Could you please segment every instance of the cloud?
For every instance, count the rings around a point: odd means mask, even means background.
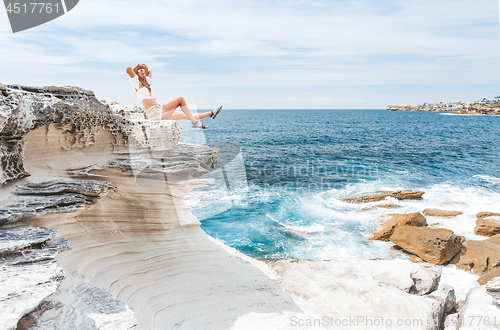
[[[262,108],[279,107],[279,102],[295,97],[302,100],[319,100],[334,107],[343,102],[359,107],[366,107],[366,99],[378,105],[391,100],[391,90],[398,90],[399,95],[410,95],[415,86],[429,86],[427,90],[420,89],[418,98],[434,97],[440,86],[457,85],[457,93],[472,90],[471,85],[496,84],[498,66],[498,5],[486,0],[472,2],[464,0],[380,1],[376,2],[364,0],[306,1],[279,0],[275,1],[146,1],[139,4],[135,1],[107,1],[85,0],[67,15],[38,28],[51,33],[31,34],[0,34],[3,50],[0,54],[0,60],[11,65],[2,76],[3,82],[14,81],[28,84],[80,83],[105,95],[136,104],[135,95],[130,95],[124,71],[125,65],[144,61],[155,71],[155,85],[173,96],[183,95],[204,100],[225,99],[246,104],[253,97]],[[389,86],[407,86],[406,90],[394,89]],[[369,86],[380,94],[369,92]],[[212,107],[208,103],[198,107]]]

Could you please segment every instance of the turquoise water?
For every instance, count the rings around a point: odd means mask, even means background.
[[[241,110],[222,112],[215,120],[203,119],[210,128],[201,132],[186,127],[181,141],[199,143],[201,133],[210,145],[222,141],[230,141],[241,150],[240,155],[204,177],[216,180],[212,186],[196,189],[186,197],[186,203],[202,224],[202,229],[210,235],[252,257],[288,257],[318,259],[341,259],[351,256],[363,258],[385,258],[398,257],[398,253],[389,251],[390,243],[366,240],[380,221],[380,216],[387,213],[402,213],[420,211],[427,207],[460,210],[465,213],[454,219],[428,218],[428,223],[439,222],[439,226],[449,228],[469,239],[477,238],[473,233],[476,211],[500,211],[500,166],[499,155],[500,117],[451,115],[431,112],[390,112],[383,110]],[[365,205],[348,204],[340,201],[344,197],[363,191],[417,189],[426,191],[422,201],[392,201],[401,206],[397,209],[364,211]]]

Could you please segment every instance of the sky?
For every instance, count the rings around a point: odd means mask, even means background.
[[[223,104],[225,109],[383,109],[390,104],[421,104],[425,102],[471,101],[500,95],[499,73],[500,55],[499,0],[342,0],[247,0],[175,1],[81,0],[75,8],[63,16],[38,27],[13,34],[5,10],[0,10],[0,83],[38,86],[53,85],[60,86],[73,85],[94,91],[99,99],[113,100],[123,104],[140,105],[125,71],[127,65],[145,63],[151,69],[158,102],[162,104],[180,95],[198,109],[211,109]]]

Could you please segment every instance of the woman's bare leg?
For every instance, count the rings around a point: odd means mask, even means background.
[[[164,119],[177,120],[188,119],[188,118],[185,113],[179,112],[174,110],[173,112],[168,110],[168,119],[165,114],[167,113],[167,112],[163,112],[162,118]],[[211,112],[209,111],[210,112],[200,113],[196,113],[192,115],[197,119],[200,119],[205,118],[210,116]]]
[[[175,99],[164,104],[162,108],[163,112],[162,113],[162,119],[179,120],[183,119],[190,120],[187,114],[182,107],[181,103],[185,103],[184,99],[181,96]],[[210,117],[213,111],[209,111],[204,113],[197,113],[191,115],[197,120],[200,119]],[[181,106],[181,110],[184,112],[177,112],[175,111],[178,106]],[[188,106],[185,105],[189,112],[191,112]]]
[[[175,120],[180,119],[186,119],[192,121],[190,122],[194,122],[199,119],[200,119],[200,114],[193,114],[187,105],[183,97],[178,97],[164,104],[162,108],[162,118],[167,119],[171,119]],[[176,107],[180,107],[183,113],[182,116],[179,112],[179,115],[175,113]]]

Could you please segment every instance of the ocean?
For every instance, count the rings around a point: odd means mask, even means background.
[[[500,117],[456,115],[433,112],[394,112],[382,110],[224,110],[214,121],[208,118],[201,121],[210,126],[207,130],[193,130],[188,121],[180,121],[185,128],[180,142],[206,144],[225,150],[218,166],[202,178],[211,178],[215,180],[213,185],[195,189],[185,197],[186,204],[200,221],[202,229],[208,234],[254,258],[292,257],[302,259],[342,259],[350,257],[367,258],[408,258],[405,254],[390,249],[393,243],[367,240],[380,222],[382,215],[390,213],[422,212],[425,207],[464,211],[455,218],[427,217],[427,223],[450,229],[468,239],[485,239],[473,233],[477,212],[484,211],[500,212],[500,146],[498,142],[500,134]],[[368,205],[344,203],[341,198],[365,192],[404,189],[421,190],[425,192],[423,200],[387,200],[401,206],[393,209],[362,210]],[[388,203],[384,201],[372,204]]]

